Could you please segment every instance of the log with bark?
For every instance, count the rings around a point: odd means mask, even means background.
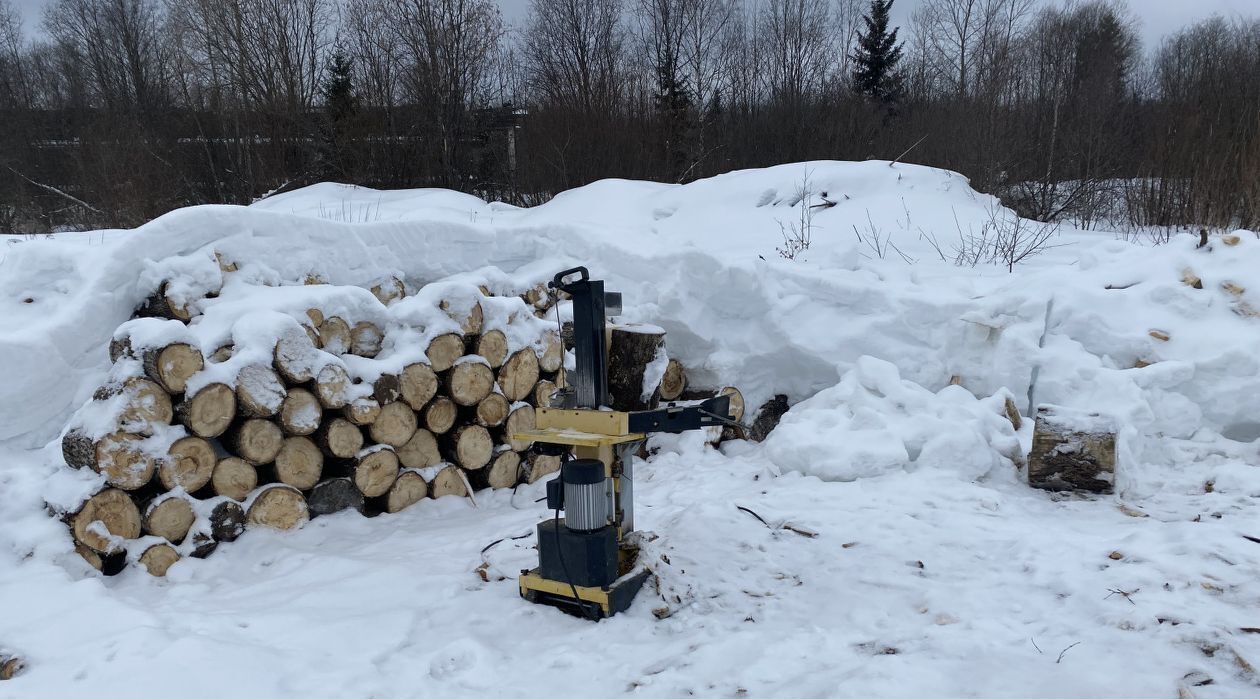
[[[150,294],[134,312],[133,317],[143,317],[164,318],[188,323],[194,315],[194,309],[193,302],[176,298],[171,292],[169,282],[163,281],[157,290]]]
[[[393,402],[382,407],[377,418],[369,427],[369,433],[372,441],[381,444],[385,444],[395,448],[400,448],[407,444],[417,430],[417,420],[415,411],[405,402]]]
[[[106,401],[120,397],[122,404],[117,414],[116,421],[120,428],[127,431],[147,435],[153,434],[154,426],[170,424],[174,416],[174,411],[170,394],[154,381],[139,377],[131,377],[120,383],[114,383],[103,386],[94,393],[93,400]]]
[[[659,399],[666,402],[678,400],[687,388],[687,381],[684,367],[678,360],[670,358],[658,388]]]
[[[158,577],[164,577],[171,566],[180,560],[181,556],[175,548],[166,543],[157,543],[145,549],[138,558],[138,563],[151,575]]]
[[[204,358],[200,350],[186,343],[174,343],[161,347],[145,350],[142,357],[145,374],[167,392],[173,394],[182,393],[185,389],[187,380],[204,367]]]
[[[5,681],[13,679],[22,673],[26,667],[24,660],[20,657],[8,655],[0,655],[0,681]]]
[[[270,365],[254,364],[242,368],[238,373],[236,381],[236,396],[238,408],[241,414],[253,418],[263,418],[275,416],[280,410],[287,393],[287,389],[276,371]]]
[[[408,404],[413,410],[419,411],[423,409],[436,394],[439,387],[439,379],[428,364],[416,363],[406,366],[400,376],[400,391],[402,400]]]
[[[381,374],[373,384],[372,396],[382,407],[397,401],[401,398],[401,380],[399,376],[392,374]]]
[[[197,491],[209,483],[219,459],[214,446],[203,438],[190,436],[179,439],[172,443],[165,458],[161,460],[158,469],[158,475],[162,485],[167,490],[180,488],[189,493]]]
[[[102,491],[90,497],[70,519],[72,533],[75,540],[92,550],[102,554],[113,554],[122,550],[122,540],[139,538],[142,524],[140,511],[126,491],[111,488]]]
[[[195,512],[189,499],[174,495],[167,495],[155,499],[147,505],[142,518],[142,528],[145,533],[164,538],[173,543],[179,543],[186,537],[196,518]]]
[[[526,348],[513,353],[498,371],[498,386],[506,398],[511,401],[521,401],[531,395],[539,379],[539,367],[538,358],[532,349]]]
[[[473,355],[461,359],[447,374],[444,382],[447,395],[459,406],[474,406],[490,394],[495,384],[495,374],[489,365],[481,362],[479,356]]]
[[[608,360],[608,388],[613,409],[621,411],[647,410],[657,408],[656,391],[660,378],[651,376],[649,371],[663,351],[665,340],[665,331],[653,326],[633,325],[612,326],[609,335]]]
[[[219,460],[215,467],[211,480],[211,488],[216,495],[230,498],[239,501],[244,501],[252,490],[258,486],[258,476],[256,468],[248,462],[238,457],[226,457]]]
[[[283,484],[275,484],[261,487],[252,497],[246,513],[247,525],[253,527],[266,527],[281,530],[290,530],[298,527],[309,521],[309,512],[305,498],[299,489]]]
[[[464,339],[458,334],[451,333],[437,336],[431,340],[426,351],[426,356],[429,360],[431,370],[438,374],[451,368],[454,364],[464,354]]]
[[[275,481],[289,485],[300,490],[308,490],[318,483],[323,473],[324,455],[312,439],[299,436],[285,439],[270,470],[274,475]]]
[[[360,452],[364,445],[364,437],[360,428],[345,418],[339,417],[333,417],[326,421],[317,434],[316,441],[322,451],[335,458],[347,459],[352,458]]]
[[[176,407],[174,413],[179,422],[193,435],[207,439],[221,436],[230,426],[236,415],[237,404],[235,392],[232,387],[222,383],[213,383],[200,388],[195,394],[187,395]]]
[[[445,434],[453,427],[458,416],[458,409],[455,403],[448,398],[439,395],[431,401],[423,412],[423,421],[425,428],[435,435]]]
[[[313,487],[307,497],[308,509],[312,518],[351,509],[362,512],[364,508],[365,498],[349,477],[340,477],[331,479],[321,482]]]
[[[282,430],[289,436],[305,436],[313,434],[320,426],[322,418],[322,406],[320,401],[314,393],[302,388],[291,388],[282,402],[278,420]]]
[[[283,431],[277,424],[269,420],[253,418],[244,420],[227,433],[225,440],[235,455],[256,466],[272,462],[282,447],[284,439]]]

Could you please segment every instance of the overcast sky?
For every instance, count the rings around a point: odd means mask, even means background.
[[[1142,22],[1144,38],[1148,46],[1158,42],[1161,37],[1182,27],[1215,14],[1221,14],[1227,18],[1240,17],[1252,17],[1260,15],[1260,0],[1129,0],[1129,6]],[[25,15],[27,32],[33,34],[40,19],[40,9],[52,0],[11,0]],[[526,16],[530,0],[497,0],[503,10],[505,18],[514,23],[518,23]],[[905,25],[912,10],[923,0],[897,0],[894,6],[894,22]]]

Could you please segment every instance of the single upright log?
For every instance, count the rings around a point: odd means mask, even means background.
[[[536,423],[535,409],[527,404],[518,404],[510,413],[504,424],[501,435],[500,441],[509,445],[512,450],[520,452],[529,448],[534,443],[529,440],[517,440],[512,438],[512,434],[535,429]]]
[[[212,491],[217,495],[226,497],[239,501],[244,501],[252,490],[258,486],[258,476],[256,468],[245,460],[238,457],[228,457],[221,459],[216,465],[211,480]]]
[[[1037,410],[1032,446],[1028,461],[1028,479],[1031,486],[1047,490],[1071,490],[1098,493],[1112,493],[1115,479],[1117,428],[1115,420],[1103,414],[1050,405],[1040,405]]]
[[[378,448],[363,451],[356,459],[352,467],[352,481],[365,497],[377,497],[385,494],[397,478],[399,471],[399,462],[394,450],[386,448]]]
[[[461,406],[470,406],[475,405],[491,393],[495,383],[495,373],[487,364],[477,361],[478,357],[468,357],[458,363],[447,374],[445,383],[449,397],[457,404]]]
[[[298,436],[286,438],[275,459],[274,470],[277,481],[294,487],[300,490],[309,490],[319,481],[323,471],[324,459],[323,454],[312,439]]]
[[[423,412],[424,426],[435,435],[444,434],[454,426],[458,413],[458,409],[455,403],[446,397],[438,396],[432,400]]]
[[[279,423],[282,429],[286,434],[294,436],[303,436],[312,434],[319,428],[322,417],[322,410],[321,403],[315,394],[305,389],[299,388],[291,388],[288,392],[282,403],[279,413]]]
[[[89,466],[106,477],[106,482],[111,486],[124,490],[137,490],[150,482],[157,467],[157,459],[144,446],[145,437],[139,435],[121,432],[113,432],[96,441],[93,448],[93,459]]]
[[[368,321],[360,321],[353,326],[350,333],[351,344],[350,349],[351,353],[362,357],[371,358],[378,355],[382,347],[384,334],[380,327]]]
[[[667,402],[678,400],[686,389],[687,385],[685,370],[681,363],[675,359],[670,359],[667,365],[658,390],[660,399]]]
[[[324,351],[336,355],[343,355],[350,351],[352,345],[351,328],[345,320],[336,316],[324,318],[324,322],[319,325],[319,333],[320,345]]]
[[[349,478],[342,477],[323,481],[313,487],[307,497],[308,507],[311,517],[326,515],[349,509],[356,510],[362,512],[364,508],[364,496]]]
[[[336,458],[347,459],[352,458],[363,449],[364,439],[361,429],[350,421],[340,417],[335,417],[326,421],[323,426],[317,434],[317,442],[322,450],[331,456]]]
[[[352,381],[344,366],[337,364],[327,364],[316,374],[314,386],[315,391],[323,407],[331,410],[344,408],[349,402],[349,391]]]
[[[608,387],[613,409],[623,411],[654,409],[657,405],[656,390],[659,384],[659,375],[649,376],[649,367],[655,363],[664,346],[665,332],[653,326],[622,325],[611,327],[608,355]]]
[[[401,398],[414,410],[422,410],[425,406],[436,394],[439,384],[438,378],[430,366],[422,363],[416,363],[406,366],[399,378]]]
[[[179,561],[181,557],[174,547],[165,543],[157,543],[145,549],[138,559],[138,563],[151,575],[157,577],[164,577],[172,565]]]
[[[440,450],[436,439],[433,434],[424,428],[418,428],[408,442],[402,447],[397,450],[397,456],[402,466],[406,468],[424,468],[441,462]]]
[[[180,543],[188,533],[195,520],[196,516],[190,503],[186,498],[175,496],[166,496],[154,500],[146,507],[142,520],[142,528],[146,533],[162,537],[173,543]]]
[[[271,421],[262,419],[247,419],[227,435],[227,441],[233,452],[246,461],[256,466],[268,463],[274,460],[283,444],[284,435],[280,427]]]
[[[531,395],[539,378],[539,366],[537,357],[532,349],[526,348],[512,354],[498,371],[498,384],[505,397],[511,401],[520,401]]]
[[[492,369],[498,369],[506,361],[508,354],[508,343],[505,335],[501,330],[492,329],[478,336],[474,349],[476,354],[486,359]]]
[[[437,336],[432,339],[426,351],[426,355],[429,360],[431,370],[437,373],[443,372],[451,368],[458,359],[464,354],[464,342],[462,336],[452,333]]]
[[[276,484],[263,487],[254,495],[246,513],[247,526],[266,527],[281,530],[289,530],[299,527],[309,521],[309,512],[305,498],[301,492],[289,485]]]
[[[186,343],[174,343],[163,347],[146,350],[143,355],[143,363],[145,374],[170,394],[179,394],[185,390],[187,380],[204,367],[204,357],[199,350]]]
[[[502,393],[490,393],[477,404],[474,418],[476,423],[484,427],[498,427],[506,420],[512,406]]]
[[[470,471],[483,468],[490,460],[493,455],[494,443],[489,432],[483,426],[473,424],[460,427],[454,430],[441,441],[448,460]]]
[[[175,441],[168,449],[168,455],[159,465],[158,474],[163,487],[168,490],[183,488],[188,494],[199,490],[210,481],[218,461],[216,451],[211,443],[200,437],[188,436]]]
[[[141,515],[135,504],[126,492],[113,488],[104,490],[88,499],[70,521],[73,536],[76,541],[101,554],[112,554],[123,550],[119,539],[136,539],[141,533]],[[104,527],[94,526],[98,522]]]
[[[176,406],[175,415],[188,431],[196,436],[209,439],[221,436],[230,426],[236,414],[236,394],[230,386],[222,383],[214,383],[203,387],[192,395],[185,395],[184,399]]]
[[[376,420],[369,427],[369,432],[372,440],[378,443],[397,448],[404,446],[413,436],[417,428],[416,414],[409,405],[403,402],[395,402],[384,406]]]
[[[239,412],[247,417],[258,418],[272,417],[278,413],[287,394],[285,386],[278,374],[268,365],[254,364],[242,368],[238,373],[236,381],[236,396]]]

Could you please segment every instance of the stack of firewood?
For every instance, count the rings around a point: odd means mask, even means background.
[[[61,440],[66,466],[100,473],[101,488],[75,510],[63,513],[82,557],[107,575],[135,562],[159,576],[183,556],[204,557],[251,526],[292,529],[314,517],[352,508],[367,515],[398,512],[422,500],[532,482],[559,469],[559,458],[532,453],[529,442],[510,439],[511,434],[533,428],[536,407],[550,405],[565,387],[565,345],[554,323],[540,319],[558,302],[543,286],[518,294],[492,294],[488,288],[422,287],[409,299],[402,281],[390,279],[373,287],[368,311],[348,318],[352,304],[334,303],[271,316],[272,326],[233,326],[233,342],[220,344],[204,330],[215,325],[215,301],[169,297],[165,283],[112,338],[110,379],[78,413]],[[687,381],[681,365],[663,357],[664,332],[649,328],[613,335],[609,375],[624,388],[613,394],[619,408],[636,409],[683,397]],[[365,292],[347,286],[361,305]],[[427,318],[418,326],[405,320]],[[255,293],[267,287],[244,286]]]

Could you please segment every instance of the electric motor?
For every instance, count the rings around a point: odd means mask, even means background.
[[[564,464],[561,476],[564,486],[563,500],[565,515],[565,527],[577,531],[594,531],[606,526],[610,517],[609,504],[606,487],[605,468],[601,461],[593,459],[575,459]]]

